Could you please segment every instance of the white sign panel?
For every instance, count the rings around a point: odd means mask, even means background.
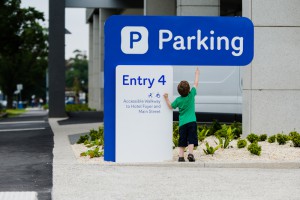
[[[116,162],[158,162],[172,160],[172,132],[173,112],[168,108],[163,96],[164,92],[172,96],[173,90],[173,70],[171,66],[125,66],[119,65],[116,69]]]

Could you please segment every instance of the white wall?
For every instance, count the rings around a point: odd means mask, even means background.
[[[300,50],[300,0],[243,0],[243,15],[253,20],[255,28],[255,49],[253,62],[247,67],[243,69],[243,77],[244,81],[243,90],[243,130],[245,135],[253,132],[258,134],[265,133],[271,135],[283,131],[287,133],[295,129],[299,131],[300,127],[300,58],[299,54]]]

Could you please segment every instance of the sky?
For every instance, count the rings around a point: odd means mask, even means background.
[[[86,24],[85,19],[85,9],[81,8],[66,8],[65,13],[65,28],[71,32],[71,34],[66,34],[65,37],[65,58],[67,59],[74,56],[73,51],[77,49],[83,51],[81,52],[86,52],[86,55],[88,55],[88,24]],[[44,13],[45,21],[43,24],[44,27],[48,27],[49,15],[49,5],[48,0],[22,0],[22,2],[21,6],[24,7],[34,7],[35,9]]]

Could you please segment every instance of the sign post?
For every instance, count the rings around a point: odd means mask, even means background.
[[[173,94],[173,77],[172,66],[181,65],[187,66],[204,65],[233,66],[243,66],[248,64],[253,60],[254,40],[254,30],[252,22],[248,18],[236,17],[170,17],[148,16],[112,16],[105,22],[105,37],[104,106],[105,142],[104,161],[123,162],[158,162],[172,159],[172,111],[168,109],[162,97],[163,93]]]

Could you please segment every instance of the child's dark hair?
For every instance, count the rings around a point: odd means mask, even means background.
[[[178,85],[177,89],[179,94],[183,97],[185,97],[189,94],[190,90],[190,86],[188,82],[186,81],[181,81]]]

